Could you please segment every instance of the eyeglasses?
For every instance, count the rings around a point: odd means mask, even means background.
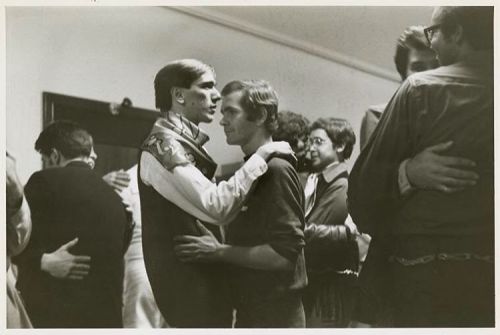
[[[312,137],[311,139],[310,137],[308,141],[309,145],[310,146],[317,146],[315,147],[321,146],[324,142],[325,144],[326,140],[318,137]]]
[[[424,33],[427,40],[429,46],[431,45],[431,41],[435,32],[439,29],[441,28],[441,24],[435,24],[424,29]]]

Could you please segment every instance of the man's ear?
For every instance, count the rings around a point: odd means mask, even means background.
[[[452,37],[455,42],[460,45],[461,44],[464,42],[464,33],[463,28],[461,25],[457,25],[455,30],[453,33]]]
[[[345,144],[338,144],[340,145],[335,145],[335,151],[338,153],[343,153],[343,152],[345,149]]]
[[[171,92],[173,102],[174,100],[178,103],[182,105],[183,105],[185,101],[184,97],[184,93],[181,87],[172,87]]]
[[[50,153],[48,157],[49,157],[50,164],[53,166],[58,166],[60,163],[62,159],[61,153],[56,149],[54,148],[52,148]]]
[[[257,117],[255,121],[257,125],[258,126],[262,126],[266,122],[268,114],[266,109],[264,108],[260,108],[259,112],[259,116]]]

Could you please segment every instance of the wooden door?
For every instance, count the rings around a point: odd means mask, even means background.
[[[73,120],[89,131],[94,140],[94,148],[98,156],[95,170],[98,174],[103,175],[111,171],[121,169],[128,169],[137,163],[139,148],[145,138],[149,133],[154,122],[159,116],[158,111],[132,107],[127,107],[100,101],[52,93],[43,92],[44,127],[56,120]]]

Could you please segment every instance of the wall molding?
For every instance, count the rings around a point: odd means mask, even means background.
[[[359,60],[347,55],[298,39],[243,21],[239,21],[234,18],[224,14],[216,13],[212,10],[208,10],[203,7],[194,7],[174,6],[172,7],[163,7],[163,8],[176,11],[217,24],[278,44],[313,55],[332,62],[343,65],[368,74],[394,82],[399,83],[401,79],[397,74],[378,66]]]

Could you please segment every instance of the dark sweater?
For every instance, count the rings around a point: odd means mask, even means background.
[[[257,270],[236,266],[232,267],[231,283],[235,293],[235,301],[236,307],[241,306],[248,308],[254,304],[258,304],[264,301],[271,301],[297,292],[305,286],[307,282],[303,250],[304,244],[304,216],[303,207],[304,201],[303,190],[294,167],[288,162],[281,158],[272,158],[268,163],[268,171],[257,182],[245,205],[238,216],[229,225],[226,236],[228,244],[239,246],[254,246],[268,244],[279,254],[294,264],[294,269],[289,271],[273,271]]]

